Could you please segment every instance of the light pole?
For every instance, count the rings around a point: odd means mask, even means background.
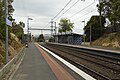
[[[101,18],[102,20],[101,14],[102,16],[101,11],[101,2],[103,1],[99,0],[99,8],[100,12],[99,10],[100,22],[100,28],[102,25],[102,21]]]
[[[27,33],[28,37],[27,35],[28,39],[27,37],[28,40],[27,40],[29,43],[29,20],[33,20],[31,17],[30,19],[28,15],[27,22]]]
[[[8,62],[8,27],[6,23],[6,21],[8,13],[8,6],[7,8],[8,4],[8,1],[6,0],[4,0],[4,4],[5,14],[5,20],[4,18],[5,22],[6,32],[6,42],[5,46],[6,58],[6,65]]]
[[[91,23],[90,25],[90,46],[91,44],[92,34],[91,30],[92,32],[91,27]]]
[[[85,44],[85,36],[86,36],[84,31],[84,46]],[[85,27],[85,21],[86,20],[82,21],[84,24],[84,29]]]

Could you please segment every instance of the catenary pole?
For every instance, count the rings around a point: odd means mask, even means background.
[[[55,35],[57,35],[57,31],[56,22],[54,22],[55,24],[55,30],[54,28]]]
[[[51,38],[53,35],[53,20],[51,20]]]

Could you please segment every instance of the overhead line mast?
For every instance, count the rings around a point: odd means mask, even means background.
[[[48,24],[46,26],[50,23],[51,23],[51,37],[53,33],[53,29],[52,31],[54,21],[53,21],[65,8],[74,0],[70,0],[59,12],[59,13],[52,18],[50,22],[48,22]]]

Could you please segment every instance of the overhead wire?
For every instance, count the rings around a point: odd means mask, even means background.
[[[60,11],[57,15],[54,15],[56,16],[51,19],[54,20],[65,8],[70,4],[72,0],[70,0]]]
[[[71,0],[58,12],[46,25],[47,28],[50,23],[52,19],[52,21],[65,9],[72,1],[73,0]]]
[[[94,0],[94,2],[85,7],[79,11],[69,17],[70,18],[71,18],[79,13],[83,11],[94,4],[95,2]]]
[[[84,18],[84,20],[90,17],[89,15],[88,17]],[[93,12],[94,12],[94,11],[93,10]]]
[[[71,6],[64,12],[56,19],[54,20],[57,20],[66,13],[77,4],[80,0],[78,0]]]
[[[49,27],[47,26],[51,23],[49,22],[45,25],[45,27]]]
[[[70,0],[60,12],[55,16],[52,20],[57,20],[66,13],[77,4],[80,0],[78,0],[71,6],[64,12],[57,18],[58,15],[69,5],[72,0]],[[76,13],[69,17],[71,18],[79,13],[83,11],[94,4],[96,1],[94,1],[94,2],[85,7]],[[88,14],[90,14],[90,12],[85,14],[81,17],[83,17]],[[93,12],[92,10],[91,12]],[[95,10],[94,9],[94,11],[95,11]],[[55,19],[55,18],[56,18],[57,19]],[[76,22],[77,22],[77,21],[76,20]]]
[[[97,10],[95,9],[91,10],[90,12],[86,13],[78,18],[73,20],[74,22],[75,20],[74,24],[75,23],[79,21],[78,19],[80,19],[85,16]],[[76,22],[76,20],[77,20],[77,21]]]

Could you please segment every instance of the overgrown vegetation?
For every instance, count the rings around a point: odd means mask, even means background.
[[[91,36],[92,39],[91,40],[93,41],[97,39],[103,35],[104,33],[105,25],[104,27],[105,22],[105,18],[104,17],[100,18],[102,19],[102,25],[98,24],[100,23],[100,19],[99,18],[101,17],[97,16],[92,16],[90,20],[89,22],[88,20],[88,22],[84,29],[86,36],[86,41],[91,41],[89,40],[90,38],[90,30],[91,28],[91,32],[92,38]]]
[[[120,32],[115,33],[105,34],[103,36],[93,42],[92,41],[92,45],[98,46],[111,47],[120,48]]]
[[[99,2],[101,3],[97,5],[98,9],[98,12],[101,14],[101,19],[100,17],[100,16],[92,16],[90,20],[84,28],[84,29],[86,36],[86,41],[91,41],[89,40],[90,38],[90,27],[91,25],[91,29],[92,41],[93,41],[97,39],[103,35],[103,34],[107,33],[111,33],[118,32],[120,29],[120,0],[102,0]],[[106,22],[106,19],[111,22],[110,23],[107,27],[104,26]],[[100,18],[101,20],[101,22],[100,22]],[[100,23],[102,24],[100,26]]]
[[[12,18],[12,14],[14,11],[14,9],[12,5],[11,5],[14,0],[8,0],[8,18],[11,22],[12,21],[13,24],[12,27],[7,26],[10,28],[8,29],[9,31],[8,30],[9,38],[10,40],[10,34],[11,32],[15,34],[20,40],[22,36],[20,35],[23,35],[23,29],[25,26],[26,25],[22,22],[18,22],[20,23],[18,24],[14,21],[16,20]],[[5,33],[6,35],[5,28],[5,18],[4,15],[5,17],[4,12],[5,14],[4,10],[4,6],[3,3],[5,3],[0,1],[0,39],[4,41],[5,41]],[[3,0],[3,1],[4,1],[5,0]]]
[[[97,4],[98,10],[100,13],[101,11],[101,16],[109,20],[110,22],[109,26],[107,26],[105,30],[107,32],[102,36],[101,34],[101,37],[93,42],[92,41],[92,45],[102,46],[109,47],[115,47],[120,48],[120,0],[103,0],[98,6]],[[92,35],[94,35],[93,33]]]
[[[101,11],[102,16],[103,16],[109,19],[111,23],[111,25],[116,25],[114,24],[120,23],[120,0],[103,0],[100,4],[99,6],[98,4],[98,10]]]
[[[9,38],[8,39],[9,43],[8,41],[9,45],[9,52],[8,50],[9,55],[9,59],[15,55],[16,54],[12,54],[15,53],[16,50],[22,46],[20,42],[21,38],[22,40],[22,35],[24,34],[23,29],[25,26],[26,25],[22,22],[19,22],[18,25],[15,21],[15,19],[13,19],[12,14],[14,11],[14,7],[13,9],[12,2],[15,0],[8,0],[8,19],[13,23],[12,27],[8,26],[8,36]],[[4,6],[2,1],[3,1],[5,0],[0,0],[0,68],[5,62],[5,40],[6,34],[5,23]]]
[[[13,21],[12,32],[13,33],[21,40],[22,40],[22,36],[24,33],[23,29],[25,26],[26,25],[22,22],[18,22],[20,23],[18,25],[15,21],[14,23]]]

